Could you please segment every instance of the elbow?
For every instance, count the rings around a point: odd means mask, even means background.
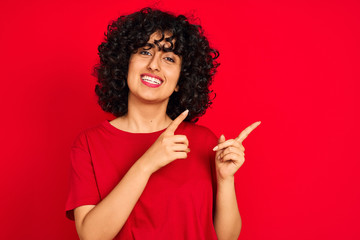
[[[221,234],[217,234],[218,240],[237,240],[239,238],[240,234],[241,228],[240,229],[232,231],[232,232],[225,233]]]
[[[80,240],[112,240],[115,236],[110,237],[110,235],[108,234],[104,234],[104,232],[100,231],[102,232],[96,231],[92,231],[95,229],[84,228],[84,226],[81,227],[83,228],[77,229],[77,232]]]
[[[96,237],[96,234],[92,233],[93,232],[87,231],[82,227],[79,229],[77,229],[77,232],[80,240],[99,240],[102,238]]]
[[[93,236],[91,236],[91,234],[86,235],[84,234],[78,234],[80,240],[103,240],[104,238]],[[110,238],[109,240],[111,240]]]
[[[242,220],[240,216],[240,220],[238,226],[238,237],[239,237],[241,232],[242,226]]]
[[[99,234],[96,234],[90,231],[84,232],[86,231],[80,232],[78,230],[78,235],[80,240],[108,240],[106,239],[112,240],[113,238],[106,237],[102,236],[99,236]]]
[[[233,224],[231,228],[227,227],[221,228],[223,229],[215,228],[215,230],[217,234],[218,240],[236,240],[239,238],[242,227],[242,224],[241,217],[238,222]]]
[[[238,240],[240,234],[239,233],[235,233],[235,232],[226,236],[218,236],[218,240]]]
[[[82,232],[79,231],[77,232],[80,240],[95,240],[94,236],[91,236],[91,234],[86,234]]]

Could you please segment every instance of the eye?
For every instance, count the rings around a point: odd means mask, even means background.
[[[151,53],[150,52],[146,50],[143,50],[138,53],[142,55],[147,55],[151,56]]]
[[[173,58],[169,57],[165,57],[166,60],[171,62],[175,62],[175,60]]]

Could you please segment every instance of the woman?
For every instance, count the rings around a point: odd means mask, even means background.
[[[99,83],[96,87],[99,103],[105,111],[113,113],[117,118],[103,123],[80,134],[72,147],[72,165],[71,188],[66,207],[68,217],[75,220],[76,228],[80,239],[238,239],[241,227],[241,220],[237,205],[234,184],[234,175],[244,160],[244,149],[241,143],[260,122],[253,124],[242,132],[237,139],[225,140],[224,135],[218,140],[209,129],[191,123],[203,114],[211,103],[209,87],[218,64],[214,61],[219,53],[210,47],[199,26],[190,24],[183,15],[177,17],[161,11],[147,8],[133,14],[121,17],[109,26],[106,41],[99,46],[100,64],[96,69]]]

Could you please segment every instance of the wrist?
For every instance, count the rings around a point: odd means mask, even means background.
[[[230,198],[234,196],[235,194],[235,184],[234,177],[229,177],[225,179],[218,179],[217,182],[217,198],[220,196],[227,198]]]
[[[135,164],[139,171],[140,172],[146,176],[148,176],[150,177],[155,171],[149,162],[145,157],[140,157]]]
[[[233,185],[235,181],[234,178],[234,176],[230,176],[224,177],[217,176],[217,185]]]

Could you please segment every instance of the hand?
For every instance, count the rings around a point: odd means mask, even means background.
[[[233,177],[237,170],[241,167],[245,160],[245,152],[244,154],[245,149],[242,143],[246,138],[256,127],[260,125],[261,121],[259,121],[252,124],[241,132],[237,138],[225,141],[224,135],[221,135],[218,141],[219,144],[213,149],[216,153],[215,161],[216,165],[216,169],[218,180],[224,180],[230,178],[228,177]]]
[[[182,113],[174,120],[171,123],[167,128],[157,139],[153,144],[144,154],[140,159],[149,167],[151,174],[164,166],[177,159],[183,159],[187,158],[187,153],[191,151],[188,147],[189,143],[187,137],[184,135],[174,135],[174,133],[183,120],[187,117],[188,113],[188,109]]]

